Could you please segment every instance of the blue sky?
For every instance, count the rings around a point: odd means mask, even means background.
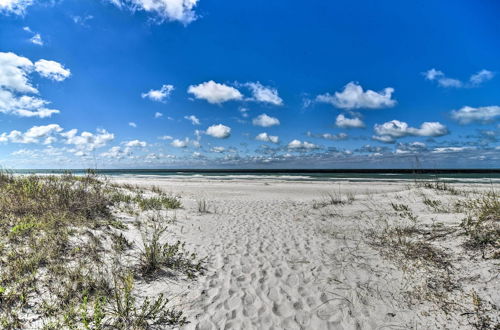
[[[304,1],[124,0],[53,0],[0,0],[0,165],[9,168],[166,168],[170,167],[225,168],[326,168],[497,167],[500,162],[500,34],[500,4],[496,1]]]

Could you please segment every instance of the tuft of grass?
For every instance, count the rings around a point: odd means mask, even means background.
[[[148,329],[152,326],[157,325],[167,326],[168,325],[176,325],[181,326],[188,323],[182,312],[167,308],[168,300],[161,294],[154,300],[147,298],[140,304],[136,301],[136,299],[132,292],[134,286],[133,275],[129,274],[114,279],[114,288],[109,309],[107,310],[107,314],[112,317],[113,321],[109,325],[115,329]]]
[[[172,271],[176,271],[186,275],[189,278],[193,278],[204,271],[203,264],[205,260],[197,261],[196,254],[185,251],[185,243],[178,241],[174,244],[170,244],[164,241],[164,235],[168,228],[164,221],[154,221],[146,225],[142,233],[142,237],[143,245],[140,257],[140,271],[145,276],[150,276],[165,268]]]
[[[406,218],[413,222],[416,222],[418,218],[417,216],[413,214],[413,212],[408,205],[404,204],[400,204],[394,203],[391,202],[390,204],[392,208],[396,213],[399,217]]]
[[[332,205],[343,205],[347,203],[350,204],[354,201],[354,196],[351,192],[344,197],[340,191],[340,190],[337,192],[329,192],[323,195],[321,199],[321,200],[313,202],[313,209],[317,209]]]
[[[487,257],[487,253],[491,251],[491,257],[496,259],[500,258],[500,196],[496,191],[491,191],[478,198],[467,201],[464,204],[468,213],[465,219],[462,219],[461,226],[465,231],[467,238],[466,247],[480,250],[484,259]]]
[[[180,208],[182,205],[179,198],[175,196],[166,195],[162,193],[158,196],[149,197],[145,197],[138,195],[134,198],[134,202],[136,202],[140,209],[145,210],[154,210],[169,209],[173,209]]]
[[[209,210],[207,201],[204,199],[202,199],[197,201],[198,211],[200,213],[207,213],[211,212]]]

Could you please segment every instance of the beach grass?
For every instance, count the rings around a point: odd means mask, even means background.
[[[125,252],[134,248],[124,235],[128,227],[114,215],[120,206],[128,205],[129,209],[147,212],[181,208],[180,198],[157,191],[145,196],[135,187],[117,187],[91,172],[83,176],[67,174],[55,176],[16,176],[6,172],[0,172],[0,328],[15,329],[30,327],[49,329],[69,328],[98,329],[142,329],[154,324],[181,324],[186,321],[181,312],[167,306],[169,300],[163,296],[154,297],[139,301],[133,294],[134,278],[142,276],[144,270],[142,261],[138,264],[117,262]],[[180,269],[193,278],[202,269],[201,262],[196,262],[196,256],[187,254],[181,241],[171,245],[159,241],[160,237],[154,237],[157,250],[152,253],[161,258],[154,266],[173,270]],[[35,327],[32,322],[34,314],[37,320]]]

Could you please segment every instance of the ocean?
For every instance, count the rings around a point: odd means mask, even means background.
[[[180,179],[180,178],[222,180],[262,179],[288,181],[353,181],[357,182],[388,181],[437,180],[449,182],[459,182],[482,183],[500,184],[500,169],[444,169],[428,170],[386,169],[336,170],[323,170],[303,169],[291,170],[287,169],[277,170],[227,170],[215,169],[211,170],[201,169],[116,169],[95,170],[100,175],[113,177],[120,176],[159,177],[165,178]],[[16,174],[61,174],[69,172],[76,175],[86,174],[86,170],[78,169],[73,170],[51,169],[25,169],[23,170],[12,170]]]

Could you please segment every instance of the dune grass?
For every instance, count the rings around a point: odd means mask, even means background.
[[[181,324],[185,322],[182,313],[166,307],[168,301],[163,295],[155,299],[138,302],[132,293],[134,276],[141,276],[140,268],[111,263],[111,252],[121,253],[132,248],[132,244],[120,232],[128,228],[114,216],[114,211],[119,204],[132,204],[132,208],[143,210],[161,210],[181,207],[179,199],[161,192],[147,198],[135,192],[126,193],[90,172],[83,176],[64,175],[58,176],[16,176],[2,171],[0,175],[0,328],[17,329],[30,326],[28,318],[34,314],[41,319],[36,328],[53,329],[67,328],[84,329],[142,329],[154,324]],[[171,248],[162,244],[162,253],[175,260],[185,260],[180,251],[181,242]],[[163,263],[164,267],[186,267],[178,262]],[[130,274],[125,277],[119,274]]]

